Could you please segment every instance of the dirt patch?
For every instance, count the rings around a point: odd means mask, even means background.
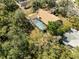
[[[48,33],[44,33],[41,31],[39,31],[36,27],[35,30],[32,31],[30,35],[30,36],[32,39],[32,41],[36,43],[40,46],[46,45],[48,42],[48,40],[51,40],[49,39],[53,37],[50,33],[46,32]]]

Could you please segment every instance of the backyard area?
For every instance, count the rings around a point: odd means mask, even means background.
[[[79,59],[79,27],[79,11],[78,13],[79,8],[76,7],[79,7],[75,5],[77,5],[75,0],[0,0],[0,59]],[[77,8],[74,8],[75,7]]]

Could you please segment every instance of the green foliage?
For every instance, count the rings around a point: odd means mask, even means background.
[[[34,12],[40,8],[44,8],[46,4],[46,0],[35,0],[33,3],[33,8]]]
[[[69,31],[72,26],[70,23],[65,21],[63,24],[62,21],[57,21],[55,22],[49,22],[48,27],[48,29],[51,34],[60,35],[62,36],[65,32]],[[67,24],[68,23],[70,24]]]
[[[56,0],[46,0],[46,3],[49,5],[47,7],[51,8],[56,7]]]
[[[79,0],[76,0],[76,2],[79,6]]]
[[[8,11],[15,11],[18,7],[15,2],[15,0],[0,0],[0,2],[6,5],[6,8],[4,8]]]
[[[57,33],[60,35],[62,35],[66,32],[70,30],[71,27],[69,26],[65,27],[67,26],[62,25],[58,30],[57,28]]]
[[[27,27],[24,22],[28,19],[24,19],[26,18],[24,16],[26,15],[21,14],[23,13],[19,11],[21,10],[18,11],[18,9],[15,13],[15,11],[11,12],[7,12],[11,10],[6,10],[7,9],[2,10],[1,8],[0,12],[3,11],[2,15],[1,13],[0,16],[0,58],[3,59],[25,59],[23,58],[27,55],[28,51],[27,53],[28,45],[29,45],[27,40],[28,40],[27,32],[26,34],[23,27],[22,29],[21,26],[24,27],[28,28]],[[6,11],[6,15],[5,12],[5,10]]]
[[[73,6],[71,0],[61,0],[58,2],[56,7],[57,9],[56,9],[56,13],[58,15],[61,14],[63,17],[69,17],[70,15],[68,15],[70,13],[70,10],[72,10],[72,7],[69,6]],[[70,8],[71,8],[71,9]],[[72,13],[71,14],[72,14]]]
[[[78,59],[79,57],[79,47],[77,47],[77,48],[72,50],[72,54],[70,55],[74,58],[72,59]]]
[[[55,0],[35,0],[33,4],[33,7],[34,11],[38,10],[40,8],[51,8],[56,6],[56,4]]]
[[[79,30],[79,17],[72,17],[68,20],[72,23],[73,28],[75,28]]]
[[[40,4],[37,2],[33,2],[33,7],[32,5],[33,9],[34,12],[39,9]]]
[[[48,26],[48,30],[51,32],[49,33],[56,34],[57,36],[58,32],[57,34],[57,30],[62,24],[62,22],[61,21],[58,21],[54,22],[49,22]]]
[[[59,44],[61,43],[56,43],[59,41],[53,42],[53,40],[50,39],[46,45],[45,44],[41,46],[34,42],[33,43],[30,48],[30,51],[29,56],[30,54],[32,58],[35,59],[73,59],[72,53],[71,50],[73,49],[69,49],[67,46],[61,45]],[[51,42],[49,41],[51,40]],[[76,57],[75,55],[74,57]],[[55,39],[54,38],[54,40],[55,40]],[[36,46],[36,44],[37,44],[37,45]]]

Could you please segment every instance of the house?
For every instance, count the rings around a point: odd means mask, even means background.
[[[37,13],[35,13],[28,16],[29,18],[31,18],[32,22],[33,22],[33,24],[35,24],[36,26],[37,27],[41,29],[42,28],[42,30],[46,30],[46,28],[47,26],[46,25],[48,25],[48,23],[49,21],[57,21],[57,20],[60,20],[60,18],[58,18],[58,17],[50,13],[48,11],[45,11],[46,10],[40,9],[37,11]],[[39,23],[39,25],[36,25],[37,24],[37,21]],[[38,20],[38,21],[37,20]]]
[[[67,32],[64,34],[63,43],[66,45],[68,45],[72,47],[77,47],[78,46],[79,48],[79,31],[75,30],[77,29],[72,29],[71,27],[71,31]]]
[[[56,21],[61,19],[56,16],[50,13],[48,12],[50,11],[46,11],[42,9],[39,9],[37,12],[37,16],[39,16],[40,17],[42,22],[44,22],[47,26],[48,24],[48,22],[51,21]]]

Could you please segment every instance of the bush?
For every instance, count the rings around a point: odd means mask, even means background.
[[[64,25],[62,26],[57,29],[57,33],[58,35],[62,35],[66,32],[70,30],[70,29],[69,25],[68,27],[65,27]]]
[[[46,0],[37,0],[33,2],[33,7],[32,5],[34,12],[40,8],[45,8],[46,6]]]
[[[57,36],[58,32],[57,34],[57,30],[63,23],[61,21],[58,21],[54,22],[49,22],[48,27],[49,32],[52,34],[56,34]]]
[[[33,10],[34,12],[39,9],[40,3],[39,3],[35,1],[34,3],[33,1],[33,6],[32,4]]]
[[[49,8],[56,7],[56,0],[48,0],[46,1],[47,3]]]
[[[79,17],[72,17],[69,19],[69,23],[70,21],[72,23],[72,27],[78,29],[79,31]]]
[[[15,11],[18,7],[15,2],[14,0],[1,0],[0,2],[6,5],[5,9],[8,11]]]
[[[51,34],[60,35],[62,36],[65,32],[69,31],[72,26],[71,23],[70,23],[66,21],[64,23],[61,21],[57,21],[55,22],[49,22],[48,27],[48,29]],[[68,24],[67,25],[67,23],[68,23]]]

